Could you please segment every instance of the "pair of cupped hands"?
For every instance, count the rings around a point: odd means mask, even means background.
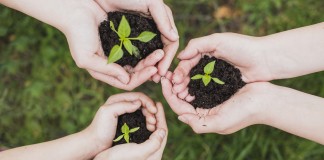
[[[265,109],[267,102],[272,99],[269,95],[275,95],[275,86],[267,82],[276,78],[273,75],[273,68],[268,67],[267,54],[263,54],[264,48],[262,40],[258,38],[229,33],[214,34],[204,37],[194,39],[190,41],[184,50],[180,52],[177,58],[181,60],[179,64],[172,74],[168,69],[177,51],[179,44],[179,37],[170,8],[164,4],[162,0],[139,0],[135,1],[123,0],[97,0],[95,1],[80,1],[74,4],[78,6],[71,16],[70,21],[66,22],[63,26],[58,25],[58,28],[66,35],[72,55],[78,67],[86,69],[92,77],[118,88],[126,90],[132,90],[148,80],[152,80],[157,83],[161,80],[163,93],[168,103],[174,112],[178,115],[179,120],[191,126],[196,133],[212,133],[227,134],[235,132],[247,126],[259,123],[263,123]],[[141,61],[131,71],[124,68],[115,63],[107,64],[107,59],[102,51],[98,30],[99,24],[107,18],[106,12],[118,10],[129,10],[152,16],[162,34],[162,41],[165,47],[161,50],[157,50]],[[188,90],[187,86],[190,80],[189,73],[191,69],[198,63],[203,54],[222,59],[230,63],[240,70],[242,74],[242,78],[247,84],[228,100],[220,105],[209,110],[204,110],[199,108],[195,109],[189,103],[195,98],[188,94]],[[132,151],[130,147],[137,147],[152,144],[159,147],[143,147],[143,150],[160,148],[158,152],[153,153],[161,157],[166,140],[167,129],[163,111],[161,104],[156,104],[156,109],[149,112],[149,108],[145,112],[148,123],[147,127],[151,131],[156,130],[148,141],[142,144],[129,144],[117,146],[109,149],[98,155],[99,159],[103,154],[109,154],[111,150],[116,150],[126,148],[124,153]],[[113,122],[112,124],[117,124],[117,117],[126,112],[128,113],[133,112],[141,106],[140,102],[134,99],[135,102],[123,102],[114,104],[109,107],[99,110],[98,114],[110,109],[114,111],[114,116],[110,117]],[[112,129],[110,135],[106,135],[112,140],[116,129]],[[127,100],[132,95],[124,94],[122,100]],[[149,103],[142,101],[144,108]],[[104,147],[107,148],[112,145],[110,143]],[[95,117],[94,122],[99,120]],[[124,108],[124,112],[119,111]],[[139,152],[139,156],[144,152]],[[122,156],[126,154],[118,154]],[[114,95],[109,100],[113,99]]]
[[[183,51],[180,52],[177,58],[181,60],[173,74],[168,69],[177,51],[179,44],[179,38],[177,29],[174,22],[171,10],[162,0],[136,0],[132,1],[126,0],[102,0],[90,1],[89,0],[72,3],[77,10],[74,10],[68,21],[63,25],[55,25],[66,35],[72,55],[78,67],[86,69],[92,77],[118,88],[126,90],[132,90],[148,80],[152,80],[157,83],[161,80],[163,93],[167,101],[174,112],[179,115],[179,120],[191,126],[196,133],[202,133],[213,132],[222,134],[231,133],[253,124],[257,123],[261,123],[261,107],[269,98],[269,93],[274,86],[266,82],[275,78],[272,74],[272,68],[268,67],[267,56],[263,52],[265,49],[260,38],[228,33],[213,34],[208,36],[191,40]],[[106,12],[117,11],[119,10],[135,11],[152,17],[156,23],[161,34],[164,47],[162,50],[157,50],[141,61],[135,67],[130,70],[126,69],[115,63],[107,64],[107,58],[104,54],[102,49],[98,32],[98,27],[102,21],[106,20],[107,16]],[[189,95],[187,85],[190,81],[189,72],[199,61],[202,56],[204,54],[225,60],[233,65],[241,71],[243,81],[247,83],[243,88],[230,99],[222,104],[210,110],[196,109],[188,103],[195,98]]]

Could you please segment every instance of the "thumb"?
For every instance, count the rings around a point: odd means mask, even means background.
[[[206,36],[198,38],[197,38],[190,40],[188,44],[183,51],[180,52],[177,58],[178,58],[182,60],[186,59],[190,59],[192,58],[198,54],[203,53],[207,53],[215,51],[217,46],[217,43],[215,39],[215,35],[208,35],[210,36]]]
[[[139,147],[142,152],[143,150],[143,154],[146,156],[144,157],[149,157],[151,155],[155,152],[159,150],[161,145],[163,141],[166,136],[166,132],[165,130],[160,128],[161,129],[158,129],[153,133],[152,134],[148,140],[141,144],[139,144]]]

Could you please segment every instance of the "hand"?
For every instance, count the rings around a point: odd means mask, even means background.
[[[154,115],[157,113],[157,108],[154,102],[150,98],[145,95],[141,93],[126,93],[122,94],[112,95],[103,106],[97,112],[95,117],[90,125],[82,132],[89,136],[86,137],[93,140],[91,141],[96,144],[101,151],[108,148],[112,146],[113,138],[115,137],[116,129],[118,118],[118,116],[122,115],[126,113],[130,113],[134,112],[142,106],[143,106],[142,111],[146,119],[147,126],[148,130],[153,131],[155,130],[155,126],[157,121]]]
[[[262,122],[262,114],[266,107],[270,107],[272,99],[270,95],[275,95],[271,88],[272,85],[266,82],[261,82],[248,84],[238,91],[232,98],[217,106],[209,110],[205,109],[201,109],[197,108],[197,110],[185,100],[180,99],[176,94],[172,92],[172,86],[171,82],[168,78],[171,78],[169,73],[169,77],[165,78],[162,78],[161,82],[162,84],[163,94],[171,108],[178,116],[179,120],[191,126],[193,130],[197,133],[210,133],[229,134],[237,131],[248,126]]]
[[[164,52],[161,50],[157,50],[148,57],[140,62],[133,70],[133,68],[126,71],[123,67],[115,63],[107,64],[107,57],[105,56],[101,47],[100,39],[98,33],[98,27],[100,23],[106,19],[106,12],[100,8],[98,4],[93,1],[87,1],[83,2],[78,1],[78,2],[73,3],[71,15],[69,14],[68,22],[62,28],[63,31],[67,38],[73,59],[74,59],[78,67],[86,69],[90,74],[90,75],[96,79],[104,82],[118,88],[126,90],[132,90],[145,82],[158,72],[156,67],[154,67],[160,60],[164,58]]]
[[[99,160],[110,159],[119,160],[123,159],[127,160],[129,159],[144,160],[148,159],[157,160],[162,158],[162,155],[166,144],[167,138],[167,127],[164,112],[163,107],[161,103],[157,103],[157,115],[156,113],[157,125],[156,123],[157,130],[152,134],[148,140],[143,143],[139,144],[131,143],[118,145],[108,149],[102,152],[95,157],[95,160]]]
[[[161,38],[164,45],[163,52],[164,50],[165,55],[158,65],[158,74],[156,74],[152,78],[156,83],[160,80],[160,76],[164,76],[168,70],[170,66],[178,48],[179,44],[179,38],[177,29],[175,25],[171,9],[166,5],[164,4],[163,0],[118,0],[120,1],[112,0],[96,0],[99,5],[107,12],[119,10],[127,10],[139,12],[143,14],[152,16],[152,17],[156,23],[159,30],[162,34]]]
[[[183,92],[190,80],[189,73],[192,68],[198,63],[203,53],[207,53],[212,56],[222,59],[230,63],[240,70],[242,74],[242,78],[246,83],[272,80],[273,78],[272,74],[269,68],[266,55],[263,55],[261,51],[261,46],[258,38],[236,34],[230,33],[221,33],[219,34],[214,34],[204,37],[198,38],[191,40],[184,50],[180,53],[178,57],[181,61],[175,70],[172,79],[173,83],[175,83],[174,90],[177,93]]]

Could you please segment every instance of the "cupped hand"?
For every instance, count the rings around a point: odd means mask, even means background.
[[[131,143],[118,145],[108,149],[98,154],[94,159],[97,160],[111,159],[118,160],[126,160],[130,159],[143,160],[151,159],[149,160],[160,160],[162,157],[163,152],[166,144],[168,131],[164,113],[163,107],[161,103],[156,103],[157,108],[156,120],[157,120],[156,126],[157,128],[152,134],[148,140],[140,144]]]
[[[154,102],[148,97],[141,93],[122,93],[124,94],[119,94],[111,96],[104,105],[100,107],[95,116],[92,122],[83,132],[87,135],[88,138],[93,139],[93,143],[95,143],[101,151],[110,147],[111,147],[113,140],[115,136],[118,119],[118,116],[122,115],[126,113],[132,113],[139,109],[142,105],[142,111],[145,117],[148,130],[153,131],[157,128],[155,128],[157,121],[155,114],[158,112],[158,109]]]
[[[115,87],[126,90],[132,90],[145,82],[158,72],[158,70],[155,66],[158,62],[165,58],[163,50],[157,50],[148,57],[140,62],[135,68],[128,70],[115,63],[107,64],[107,58],[104,54],[101,45],[99,36],[98,27],[102,21],[104,21],[107,17],[106,11],[104,11],[95,1],[70,1],[68,4],[72,11],[66,15],[68,15],[64,24],[56,26],[64,33],[67,38],[72,56],[78,67],[85,69],[89,72],[91,76],[98,80],[102,81]]]
[[[161,38],[164,45],[163,52],[164,50],[165,56],[160,61],[157,66],[158,72],[152,77],[153,81],[158,82],[160,79],[160,77],[165,75],[169,68],[175,55],[179,45],[179,38],[178,33],[173,17],[171,9],[166,5],[164,4],[163,0],[118,0],[119,1],[113,0],[96,0],[97,3],[107,12],[121,10],[126,10],[139,12],[145,15],[151,16],[156,23],[159,30],[162,34]]]
[[[172,85],[171,81],[167,78],[162,78],[161,83],[162,83],[163,95],[173,111],[178,115],[179,115],[178,119],[183,122],[187,124],[197,133],[210,133],[229,134],[251,125],[261,123],[262,121],[262,114],[267,106],[271,107],[271,95],[276,94],[271,91],[272,85],[267,82],[261,82],[251,83],[246,85],[241,89],[232,97],[228,100],[221,104],[211,109],[202,109],[198,108],[195,110],[193,106],[189,102],[184,99],[180,99],[177,94],[173,92]]]
[[[189,74],[191,69],[198,63],[203,54],[207,54],[226,61],[233,65],[241,71],[242,75],[242,79],[247,83],[273,80],[272,76],[270,66],[268,66],[266,54],[262,54],[259,38],[242,35],[238,34],[230,33],[218,33],[199,38],[194,39],[190,41],[184,50],[179,53],[178,57],[181,61],[175,70],[171,81],[175,84],[174,89],[175,92],[178,93],[185,91],[185,89],[190,80]]]

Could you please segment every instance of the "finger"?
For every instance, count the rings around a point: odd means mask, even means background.
[[[172,76],[172,72],[170,71],[169,70],[165,76],[165,78],[166,78],[171,81]]]
[[[138,100],[140,100],[143,107],[149,111],[149,112],[153,114],[157,113],[157,109],[153,100],[146,95],[140,92],[126,92],[128,93],[123,93],[110,96],[106,102],[106,104],[110,104],[118,102],[124,102],[122,101],[130,102]]]
[[[164,47],[163,49],[165,53],[165,55],[161,61],[160,61],[158,65],[159,73],[162,76],[164,76],[168,70],[173,60],[179,46],[179,41],[175,41],[173,42],[168,40],[164,37],[162,35],[162,42],[164,43]]]
[[[187,87],[190,81],[190,77],[186,77],[182,83],[178,84],[176,84],[178,83],[174,84],[173,89],[175,92],[175,93],[179,93],[184,91]]]
[[[161,128],[165,130],[167,134],[168,129],[167,127],[167,123],[166,121],[164,109],[161,103],[159,102],[156,103],[156,104],[158,111],[156,115],[157,124],[157,128]]]
[[[192,102],[195,98],[196,97],[192,96],[190,94],[184,99],[188,102]]]
[[[134,69],[134,71],[138,71],[143,69],[144,68],[149,66],[153,66],[157,64],[164,56],[164,54],[163,50],[159,49],[157,50],[152,53],[147,57],[143,60],[142,60],[138,63]]]
[[[163,36],[162,39],[165,45],[164,49],[166,53],[166,55],[164,59],[160,62],[158,67],[159,73],[160,75],[164,76],[168,70],[173,60],[179,46],[179,40],[175,41],[172,41],[165,39]],[[171,9],[166,5],[164,5],[170,22],[171,22],[171,25],[174,31],[178,34],[177,28],[174,22],[174,20]]]
[[[113,114],[117,119],[117,117],[126,113],[132,113],[139,109],[141,106],[141,105],[140,101],[136,101],[132,102],[120,102],[108,105],[104,105],[103,107],[109,109],[109,112],[112,113],[113,113]]]
[[[128,84],[124,84],[122,83],[118,80],[113,77],[109,76],[96,72],[91,72],[91,76],[95,76],[95,78],[99,80],[109,84],[117,88],[123,89],[126,90],[132,90],[142,84],[146,81],[152,76],[157,73],[157,69],[154,67],[146,67],[146,68],[138,72],[136,72],[132,75],[129,83]]]
[[[161,78],[162,90],[162,92],[166,100],[170,106],[171,108],[176,114],[181,115],[185,113],[192,113],[194,114],[196,112],[194,108],[191,105],[184,101],[178,98],[177,95],[172,92],[172,86],[171,82],[167,79],[165,78]]]
[[[184,91],[180,92],[178,95],[178,96],[180,99],[184,99],[188,96],[189,92],[188,94],[188,88],[185,88]]]
[[[197,55],[191,59],[185,60],[180,61],[180,62],[176,68],[173,74],[172,79],[174,83],[178,84],[182,83],[189,74],[192,68],[196,66],[199,62],[201,58],[201,55],[199,54]]]
[[[148,7],[150,13],[158,27],[159,31],[166,37],[170,40],[173,41],[177,41],[179,38],[179,36],[176,30],[172,27],[172,23],[169,18],[167,11],[164,4],[162,0],[156,0],[154,1],[150,0],[146,0]]]
[[[91,56],[86,58],[86,60],[84,60],[80,59],[79,62],[78,66],[81,68],[83,68],[97,72],[113,77],[123,83],[126,84],[128,83],[130,79],[129,75],[124,69],[124,68],[117,64],[113,63],[107,64],[107,63],[106,59],[103,58],[95,54]]]
[[[184,60],[185,59],[190,59],[200,53],[213,52],[216,50],[217,44],[214,35],[210,35],[208,36],[197,38],[190,40],[188,44],[182,52],[180,52],[177,58]]]
[[[141,153],[145,155],[145,157],[148,157],[153,154],[158,150],[159,150],[161,145],[163,141],[166,137],[166,131],[163,129],[159,129],[152,133],[152,134],[148,140],[138,145],[138,147],[141,152]]]
[[[146,121],[148,124],[152,124],[155,125],[156,123],[156,119],[154,114],[152,114],[149,112],[144,108],[142,110],[143,115],[146,117]]]
[[[162,77],[158,74],[155,74],[152,78],[152,79],[155,83],[159,83],[159,82],[161,78]]]

